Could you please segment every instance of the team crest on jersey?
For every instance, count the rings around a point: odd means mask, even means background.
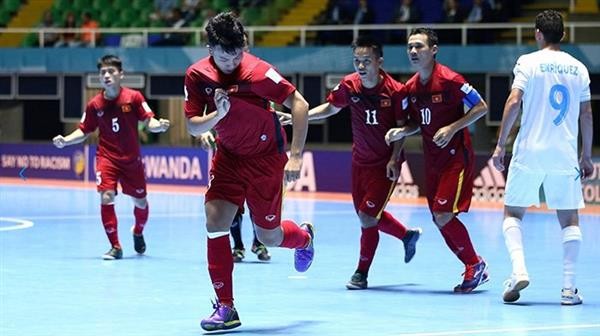
[[[385,98],[387,99],[381,99],[380,102],[380,106],[383,107],[390,107],[391,105],[391,99]]]
[[[97,117],[102,117],[104,115],[104,111],[102,110],[98,110],[96,111]]]
[[[352,102],[355,103],[359,102],[360,100],[360,98],[356,96],[352,96],[351,99]]]
[[[131,105],[129,104],[125,104],[121,106],[121,108],[122,112],[126,113],[131,112]]]
[[[205,93],[210,96],[212,94],[213,90],[212,88],[208,87],[206,88],[205,89]]]
[[[441,93],[439,94],[432,95],[432,102],[435,103],[441,103],[443,100],[442,94]]]

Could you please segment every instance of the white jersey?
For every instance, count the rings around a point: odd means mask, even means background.
[[[576,173],[575,169],[579,167],[577,146],[578,140],[580,103],[591,100],[589,85],[590,81],[587,68],[579,61],[566,52],[547,50],[541,50],[521,56],[517,61],[514,71],[514,79],[512,87],[523,91],[523,108],[520,129],[515,142],[511,164],[516,164],[528,170],[548,173],[569,174]]]

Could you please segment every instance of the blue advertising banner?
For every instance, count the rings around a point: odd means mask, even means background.
[[[209,158],[210,153],[200,148],[147,147],[141,147],[142,159],[145,165],[147,183],[177,185],[204,186],[208,186]],[[89,148],[89,159],[88,163],[91,168],[89,171],[89,177],[90,181],[95,181],[95,164],[96,146],[94,145]]]
[[[49,144],[0,144],[0,176],[13,177],[19,177],[20,172],[26,177],[58,179],[75,180],[83,180],[85,176],[86,161],[85,152],[85,147],[78,145],[59,149]]]

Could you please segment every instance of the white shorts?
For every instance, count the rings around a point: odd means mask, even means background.
[[[504,201],[505,205],[519,207],[540,206],[540,187],[543,186],[544,196],[546,204],[549,209],[563,210],[567,210],[584,208],[584,204],[581,181],[575,170],[572,174],[556,174],[530,171],[517,165],[511,165],[509,169],[505,190]]]

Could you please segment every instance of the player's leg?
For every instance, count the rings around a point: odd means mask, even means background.
[[[232,158],[217,152],[214,159],[210,174],[212,178],[210,186],[205,195],[205,205],[207,240],[207,258],[208,270],[218,301],[213,305],[214,311],[210,316],[201,321],[201,327],[208,331],[231,329],[241,325],[237,311],[234,306],[232,275],[233,271],[233,260],[229,235],[230,227],[236,214],[244,206],[245,191],[242,185],[243,183],[237,169],[239,162]]]
[[[262,261],[268,261],[272,258],[271,257],[266,246],[261,242],[258,240],[255,228],[253,224],[253,241],[251,249],[252,252],[257,255],[257,258]]]
[[[243,218],[243,214],[239,210],[231,224],[230,233],[233,240],[234,244],[232,251],[232,254],[234,262],[240,262],[244,259],[245,255],[245,250],[241,234],[241,229]]]
[[[478,286],[488,281],[487,264],[476,252],[467,229],[457,216],[458,213],[468,211],[471,202],[473,183],[473,167],[461,160],[457,160],[448,164],[442,173],[437,176],[437,186],[433,195],[428,195],[429,202],[434,221],[448,245],[461,262],[466,266],[462,283],[454,287],[454,292],[469,293]]]
[[[147,190],[144,167],[142,161],[137,161],[126,165],[122,165],[121,170],[121,177],[120,182],[122,187],[123,193],[131,196],[134,203],[134,208],[133,212],[134,216],[134,224],[132,227],[132,231],[134,244],[134,248],[137,253],[142,254],[146,251],[146,243],[144,239],[143,232],[149,217],[149,205],[147,199]]]
[[[582,240],[582,234],[579,223],[578,209],[584,207],[583,196],[581,190],[581,181],[576,176],[552,175],[547,175],[543,183],[546,201],[548,208],[553,209],[557,209],[557,216],[562,229],[563,261],[563,288],[561,291],[561,304],[566,305],[575,305],[580,304],[584,301],[576,286],[576,265]]]
[[[295,249],[295,267],[297,271],[302,272],[306,271],[312,262],[314,251],[313,243],[314,231],[312,224],[306,222],[298,226],[293,220],[281,220],[281,213],[283,194],[283,169],[288,157],[284,154],[278,154],[253,160],[247,163],[249,165],[247,170],[242,171],[250,185],[247,192],[247,202],[249,210],[252,215],[255,230],[258,240],[267,246],[276,246]]]
[[[539,206],[540,203],[539,192],[540,187],[544,178],[544,174],[540,173],[536,173],[523,169],[517,165],[512,165],[509,170],[505,190],[504,201],[505,205],[502,229],[506,247],[510,257],[512,266],[512,271],[510,277],[504,282],[505,288],[503,294],[503,300],[506,302],[514,302],[520,298],[520,291],[527,287],[530,283],[524,255],[524,248],[522,240],[522,235],[521,224],[527,208],[532,205]]]
[[[239,205],[232,203],[228,201],[215,199],[216,200],[208,200],[205,204],[206,223],[207,235],[207,253],[208,269],[212,284],[217,297],[217,302],[212,306],[215,310],[209,317],[201,321],[202,328],[209,331],[231,329],[241,325],[236,309],[234,307],[232,274],[233,272],[233,258],[231,254],[229,234],[230,225],[239,209]],[[214,188],[214,183],[210,188]]]
[[[96,159],[96,177],[97,189],[100,195],[101,203],[101,217],[103,226],[111,246],[110,250],[103,255],[103,259],[108,260],[122,259],[122,250],[118,236],[118,222],[114,206],[118,177],[118,168],[113,165],[111,161],[98,156]]]

